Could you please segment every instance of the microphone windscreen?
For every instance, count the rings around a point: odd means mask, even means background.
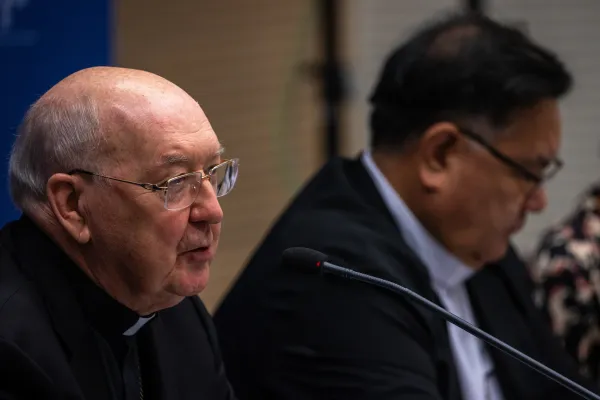
[[[318,251],[307,248],[299,247],[287,248],[283,253],[282,260],[284,265],[304,271],[318,273],[322,264],[322,263],[326,261],[328,257],[324,254]]]

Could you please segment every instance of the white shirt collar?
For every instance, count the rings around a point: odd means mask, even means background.
[[[156,313],[153,314],[147,317],[139,317],[139,318],[135,324],[133,325],[122,334],[125,336],[132,336],[136,334],[143,326],[155,317]]]
[[[375,184],[407,243],[426,266],[435,286],[446,289],[463,284],[475,271],[465,265],[445,248],[425,229],[376,165],[369,151],[364,151],[361,158],[363,163]]]

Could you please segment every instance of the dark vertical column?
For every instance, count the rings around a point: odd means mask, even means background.
[[[323,58],[323,64],[320,70],[322,85],[323,109],[322,113],[323,119],[324,143],[324,155],[327,160],[339,154],[340,142],[340,126],[339,115],[340,105],[344,95],[342,74],[339,56],[339,2],[336,0],[316,0],[320,13],[320,24]]]
[[[482,13],[483,14],[484,13],[485,5],[485,0],[466,0],[466,6],[467,10],[474,12]]]

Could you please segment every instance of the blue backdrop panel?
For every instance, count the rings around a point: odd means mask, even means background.
[[[0,156],[2,157],[0,165],[0,227],[6,222],[19,216],[19,212],[15,209],[10,200],[7,176],[8,157],[17,127],[30,104],[54,84],[76,70],[95,65],[107,65],[111,63],[111,6],[109,0],[0,0]]]

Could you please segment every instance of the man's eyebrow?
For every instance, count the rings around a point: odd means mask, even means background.
[[[162,156],[158,164],[159,167],[164,167],[180,165],[189,165],[192,160],[187,156],[181,153],[170,153]],[[225,149],[222,145],[210,158],[215,158],[220,156],[224,153]]]
[[[169,153],[171,154],[166,154],[162,156],[158,164],[159,167],[168,166],[189,164],[191,160],[188,156],[180,153]]]

